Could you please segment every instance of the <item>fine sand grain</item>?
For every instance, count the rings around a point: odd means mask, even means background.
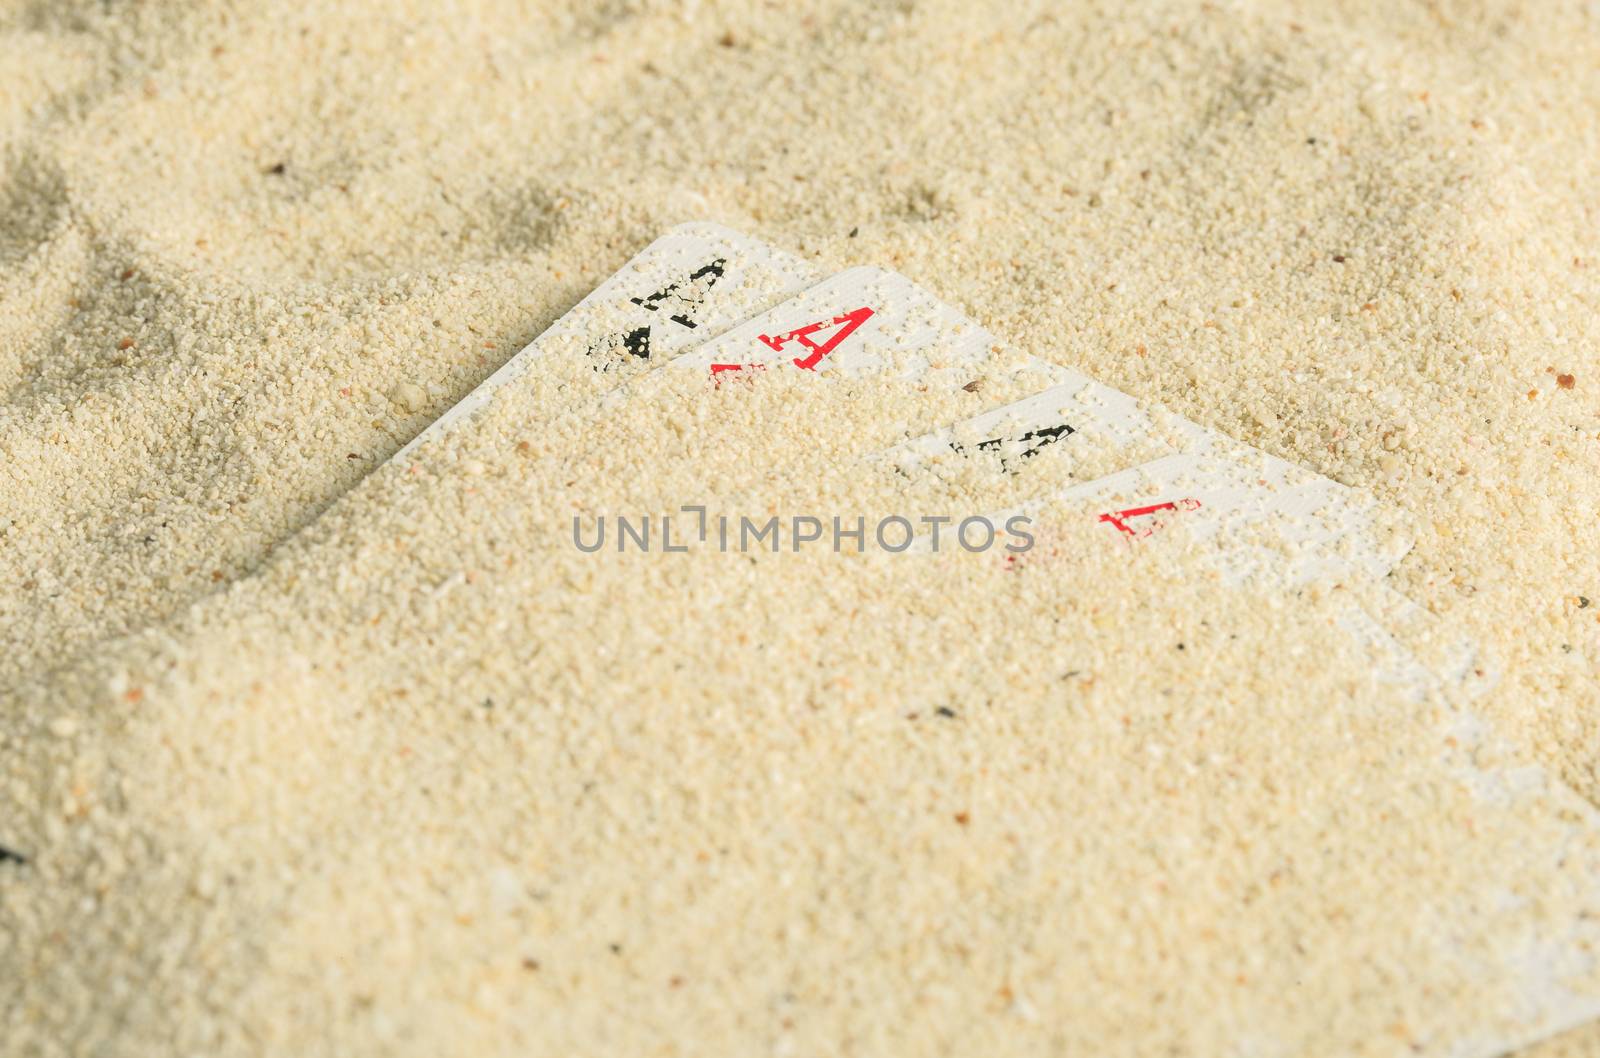
[[[1492,808],[1474,802],[1441,746],[1445,704],[1398,701],[1327,628],[1340,589],[1221,588],[1177,535],[1130,558],[1097,536],[1061,538],[1062,565],[1000,575],[976,556],[935,563],[811,556],[590,559],[566,547],[570,513],[662,508],[732,488],[744,505],[889,505],[894,483],[852,475],[830,437],[886,444],[927,397],[896,390],[831,406],[794,387],[662,392],[597,422],[532,384],[409,470],[383,461],[668,226],[715,219],[833,268],[872,263],[900,270],[1015,345],[1379,497],[1418,531],[1391,583],[1484,649],[1499,677],[1472,705],[1494,732],[1479,765],[1532,760],[1594,802],[1600,790],[1600,11],[1591,4],[1038,4],[947,2],[768,4],[53,4],[0,1],[0,845],[28,860],[0,862],[0,1031],[16,1054],[864,1053],[1223,1053],[1430,1053],[1464,1035],[1520,1042],[1492,981],[1515,929],[1580,932],[1583,856],[1560,868],[1517,858],[1562,832],[1554,794]],[[1529,1054],[1600,1055],[1600,1033],[1580,1030]],[[1522,879],[1521,900],[1483,906],[1485,879]]]

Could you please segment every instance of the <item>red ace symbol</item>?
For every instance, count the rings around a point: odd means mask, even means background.
[[[795,366],[807,370],[813,370],[820,361],[863,323],[873,315],[873,310],[867,306],[849,313],[802,327],[776,337],[765,335],[759,336],[759,340],[775,351],[782,352],[784,345],[792,341],[797,342],[812,352],[808,357],[794,359]],[[830,327],[836,328],[821,345],[817,344],[811,336]]]
[[[1165,524],[1162,520],[1152,517],[1164,511],[1190,511],[1198,509],[1203,505],[1198,499],[1187,498],[1102,514],[1098,521],[1110,524],[1130,539],[1148,537]],[[1136,527],[1128,525],[1128,519],[1151,518],[1149,522]]]
[[[814,370],[821,360],[875,313],[870,307],[863,307],[846,314],[804,326],[779,336],[760,335],[757,339],[776,352],[781,352],[787,343],[796,342],[810,351],[808,356],[794,359],[795,366],[805,370]],[[710,369],[713,375],[723,371],[740,370],[744,365],[732,364],[713,364]],[[812,336],[829,328],[835,328],[820,345]]]

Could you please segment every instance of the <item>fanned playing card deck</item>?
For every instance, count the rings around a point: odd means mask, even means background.
[[[1341,587],[1338,624],[1365,651],[1376,679],[1399,685],[1414,701],[1437,697],[1456,711],[1449,746],[1474,727],[1466,706],[1493,675],[1487,660],[1388,583],[1388,575],[1410,546],[1404,532],[1364,494],[1141,402],[1068,368],[1010,348],[987,329],[899,274],[868,266],[825,276],[812,264],[723,227],[699,223],[678,227],[653,243],[397,455],[399,461],[466,421],[502,387],[537,372],[561,396],[550,417],[583,405],[593,415],[622,414],[657,388],[696,372],[708,387],[751,383],[781,371],[825,387],[841,380],[892,380],[927,392],[928,421],[905,421],[898,443],[853,452],[863,471],[886,472],[929,486],[984,475],[987,518],[996,524],[1021,513],[1045,526],[1051,517],[1089,518],[1117,546],[1137,548],[1157,534],[1186,533],[1207,574],[1225,583],[1265,578],[1290,587],[1333,582]],[[1508,959],[1507,993],[1542,1031],[1600,1016],[1600,996],[1570,994],[1545,978],[1539,960]],[[1459,1039],[1434,1041],[1426,1053],[1488,1056],[1520,1041],[1480,1036],[1465,1024]],[[1538,936],[1527,943],[1570,962],[1595,957],[1573,940]],[[1484,771],[1472,777],[1508,791],[1558,788],[1547,776],[1510,782]],[[1600,832],[1600,817],[1575,795],[1569,798],[1573,832]],[[1472,772],[1471,754],[1456,753],[1452,766]],[[1093,452],[1095,459],[1073,463],[1063,453]],[[1087,478],[1078,472],[1085,465],[1110,470]],[[1532,854],[1558,858],[1562,848]]]

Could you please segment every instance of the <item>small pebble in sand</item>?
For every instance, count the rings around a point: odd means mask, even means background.
[[[426,394],[419,386],[408,382],[402,382],[394,386],[389,395],[392,402],[407,411],[414,413],[419,411],[424,407],[426,400]]]

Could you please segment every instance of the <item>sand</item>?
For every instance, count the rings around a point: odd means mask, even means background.
[[[1295,1052],[1406,1052],[1449,1033],[1408,985],[1431,975],[1470,1008],[1473,984],[1407,932],[1427,911],[1406,878],[1457,893],[1538,817],[1501,819],[1476,846],[1429,744],[1437,718],[1394,701],[1324,639],[1326,603],[1196,586],[1176,543],[1131,566],[1081,540],[1068,574],[1000,592],[975,560],[928,567],[865,562],[848,578],[826,562],[585,565],[547,542],[572,503],[611,510],[711,487],[715,448],[661,424],[779,421],[808,398],[779,389],[747,403],[687,393],[602,429],[633,430],[629,459],[598,460],[585,422],[520,434],[514,410],[404,475],[373,469],[656,235],[684,219],[716,219],[834,268],[871,263],[900,269],[1016,345],[1377,496],[1419,529],[1393,583],[1491,654],[1500,678],[1473,706],[1519,755],[1600,801],[1600,542],[1597,538],[1600,13],[1590,5],[1141,5],[1136,9],[928,2],[794,5],[250,5],[244,8],[10,4],[0,24],[0,840],[30,861],[0,865],[2,1022],[19,1053],[548,1053],[668,1050],[1030,1053],[1133,1041],[1215,1051],[1255,1025]],[[1212,737],[1235,768],[1201,769],[1164,833],[1247,838],[1266,817],[1312,819],[1225,862],[1118,846]],[[874,497],[844,477],[811,483],[781,435],[754,456],[797,471],[749,485],[761,502]],[[1275,853],[1316,849],[1330,832],[1337,846],[1254,913],[1226,915]],[[1352,950],[1326,895],[1387,887],[1360,935],[1393,937],[1394,948]],[[1258,1003],[1289,979],[1342,983],[1365,1004]],[[992,705],[942,729],[916,700]],[[1600,1054],[1600,1035],[1580,1030],[1542,1054]],[[963,623],[916,607],[950,597],[979,600]],[[1297,818],[1267,788],[1299,790],[1312,815]],[[1129,899],[1156,862],[1170,890]],[[1203,666],[1167,645],[1212,643]]]

